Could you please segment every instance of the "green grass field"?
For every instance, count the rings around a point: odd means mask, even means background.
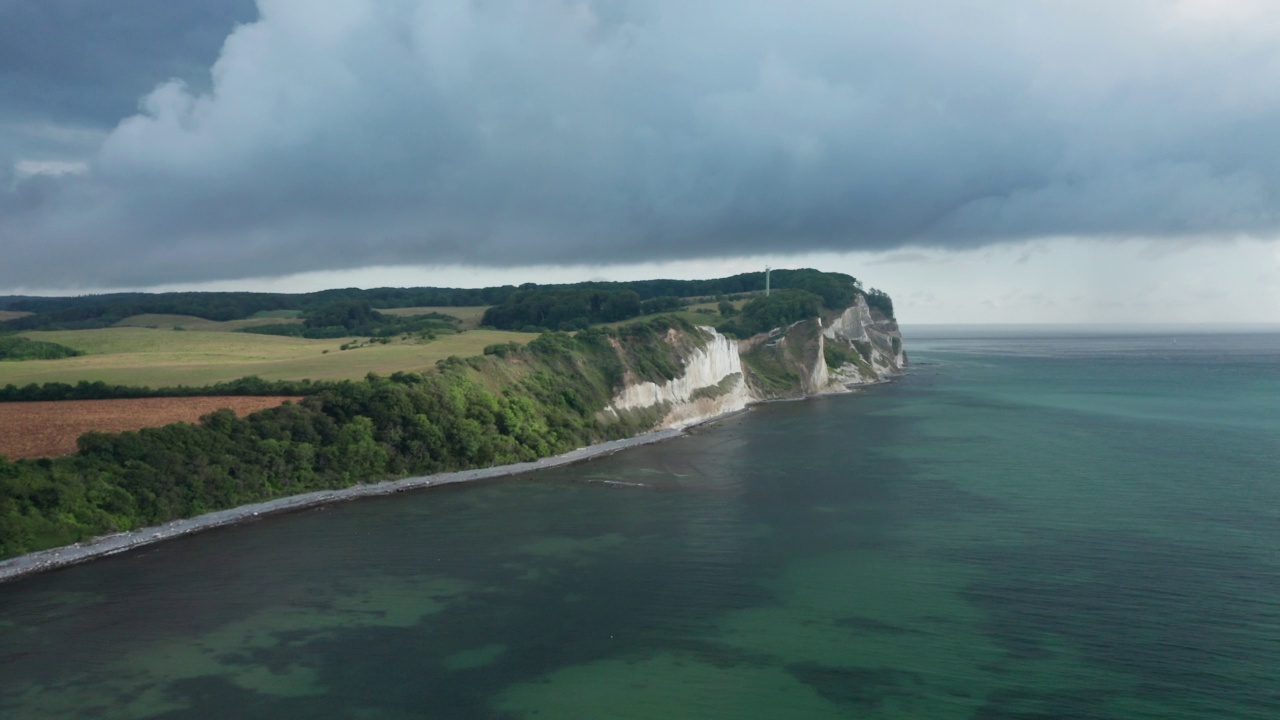
[[[443,306],[441,307],[423,307],[378,309],[378,312],[395,316],[413,316],[430,314],[434,312],[455,317],[462,321],[459,327],[466,329],[473,329],[478,327],[485,311],[490,307],[488,306],[465,306],[459,307]]]
[[[328,380],[360,378],[371,372],[387,375],[399,371],[420,371],[433,368],[437,360],[453,355],[465,357],[481,354],[485,345],[509,342],[527,343],[536,335],[480,329],[443,337],[423,344],[397,343],[340,351],[347,339],[317,340],[210,330],[149,329],[144,327],[118,327],[96,330],[22,332],[26,338],[55,342],[87,353],[83,356],[58,360],[0,363],[0,385],[57,382],[100,381],[116,384],[156,387],[183,385],[198,386],[254,375],[267,379],[299,379]]]
[[[127,318],[114,325],[118,328],[125,327],[172,330],[177,327],[186,330],[217,332],[233,332],[243,328],[264,325],[293,323],[302,321],[296,319],[296,315],[259,315],[254,318],[221,322],[192,316],[157,314],[144,314]]]
[[[691,304],[689,307],[690,311],[695,310],[704,309],[716,311],[718,313],[719,302],[710,301]],[[740,299],[742,300],[729,301],[737,310],[741,310],[751,299]]]
[[[682,311],[665,312],[653,315],[643,316],[615,322],[598,324],[596,327],[615,328],[640,322],[659,316],[674,316],[682,319],[696,326],[710,326],[714,327],[727,320],[717,312],[712,314],[699,313],[688,310]]]

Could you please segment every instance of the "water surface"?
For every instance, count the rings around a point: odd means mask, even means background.
[[[245,718],[1276,718],[1280,704],[1280,335],[1053,336],[1052,332],[996,337],[954,332],[907,339],[914,365],[902,381],[853,396],[766,406],[677,440],[522,478],[356,502],[212,532],[0,587],[0,717]]]

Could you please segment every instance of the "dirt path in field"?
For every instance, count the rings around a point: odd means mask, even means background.
[[[177,422],[195,423],[202,416],[224,408],[232,409],[240,416],[279,405],[292,397],[239,397],[202,397],[0,403],[0,454],[13,459],[48,457],[75,453],[79,436],[89,431],[118,432],[166,425]]]

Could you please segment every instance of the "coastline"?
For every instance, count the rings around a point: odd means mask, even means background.
[[[438,486],[513,476],[540,470],[566,466],[635,447],[652,444],[686,435],[689,431],[744,414],[757,404],[819,399],[856,394],[860,388],[893,382],[891,377],[848,388],[843,392],[828,392],[809,396],[756,400],[743,409],[723,413],[682,426],[582,447],[562,454],[529,462],[390,480],[331,490],[315,491],[237,507],[139,529],[102,536],[70,545],[39,551],[0,561],[0,584],[25,577],[82,563],[213,529],[247,523],[263,518],[340,502],[425,489]]]
[[[209,513],[191,518],[176,520],[160,525],[103,536],[71,545],[39,551],[0,561],[0,583],[121,553],[168,540],[222,527],[245,523],[262,518],[360,498],[387,495],[445,485],[518,475],[534,471],[565,466],[635,447],[657,443],[684,435],[687,430],[739,414],[726,413],[683,428],[660,430],[628,438],[590,445],[561,454],[529,462],[390,480],[338,489],[311,492]]]

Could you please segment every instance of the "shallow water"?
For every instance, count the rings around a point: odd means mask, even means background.
[[[188,538],[0,587],[0,717],[311,718],[1280,718],[1280,335],[997,337],[937,334],[906,339],[915,365],[902,381],[847,397],[766,406],[681,439],[526,477],[344,504]]]

